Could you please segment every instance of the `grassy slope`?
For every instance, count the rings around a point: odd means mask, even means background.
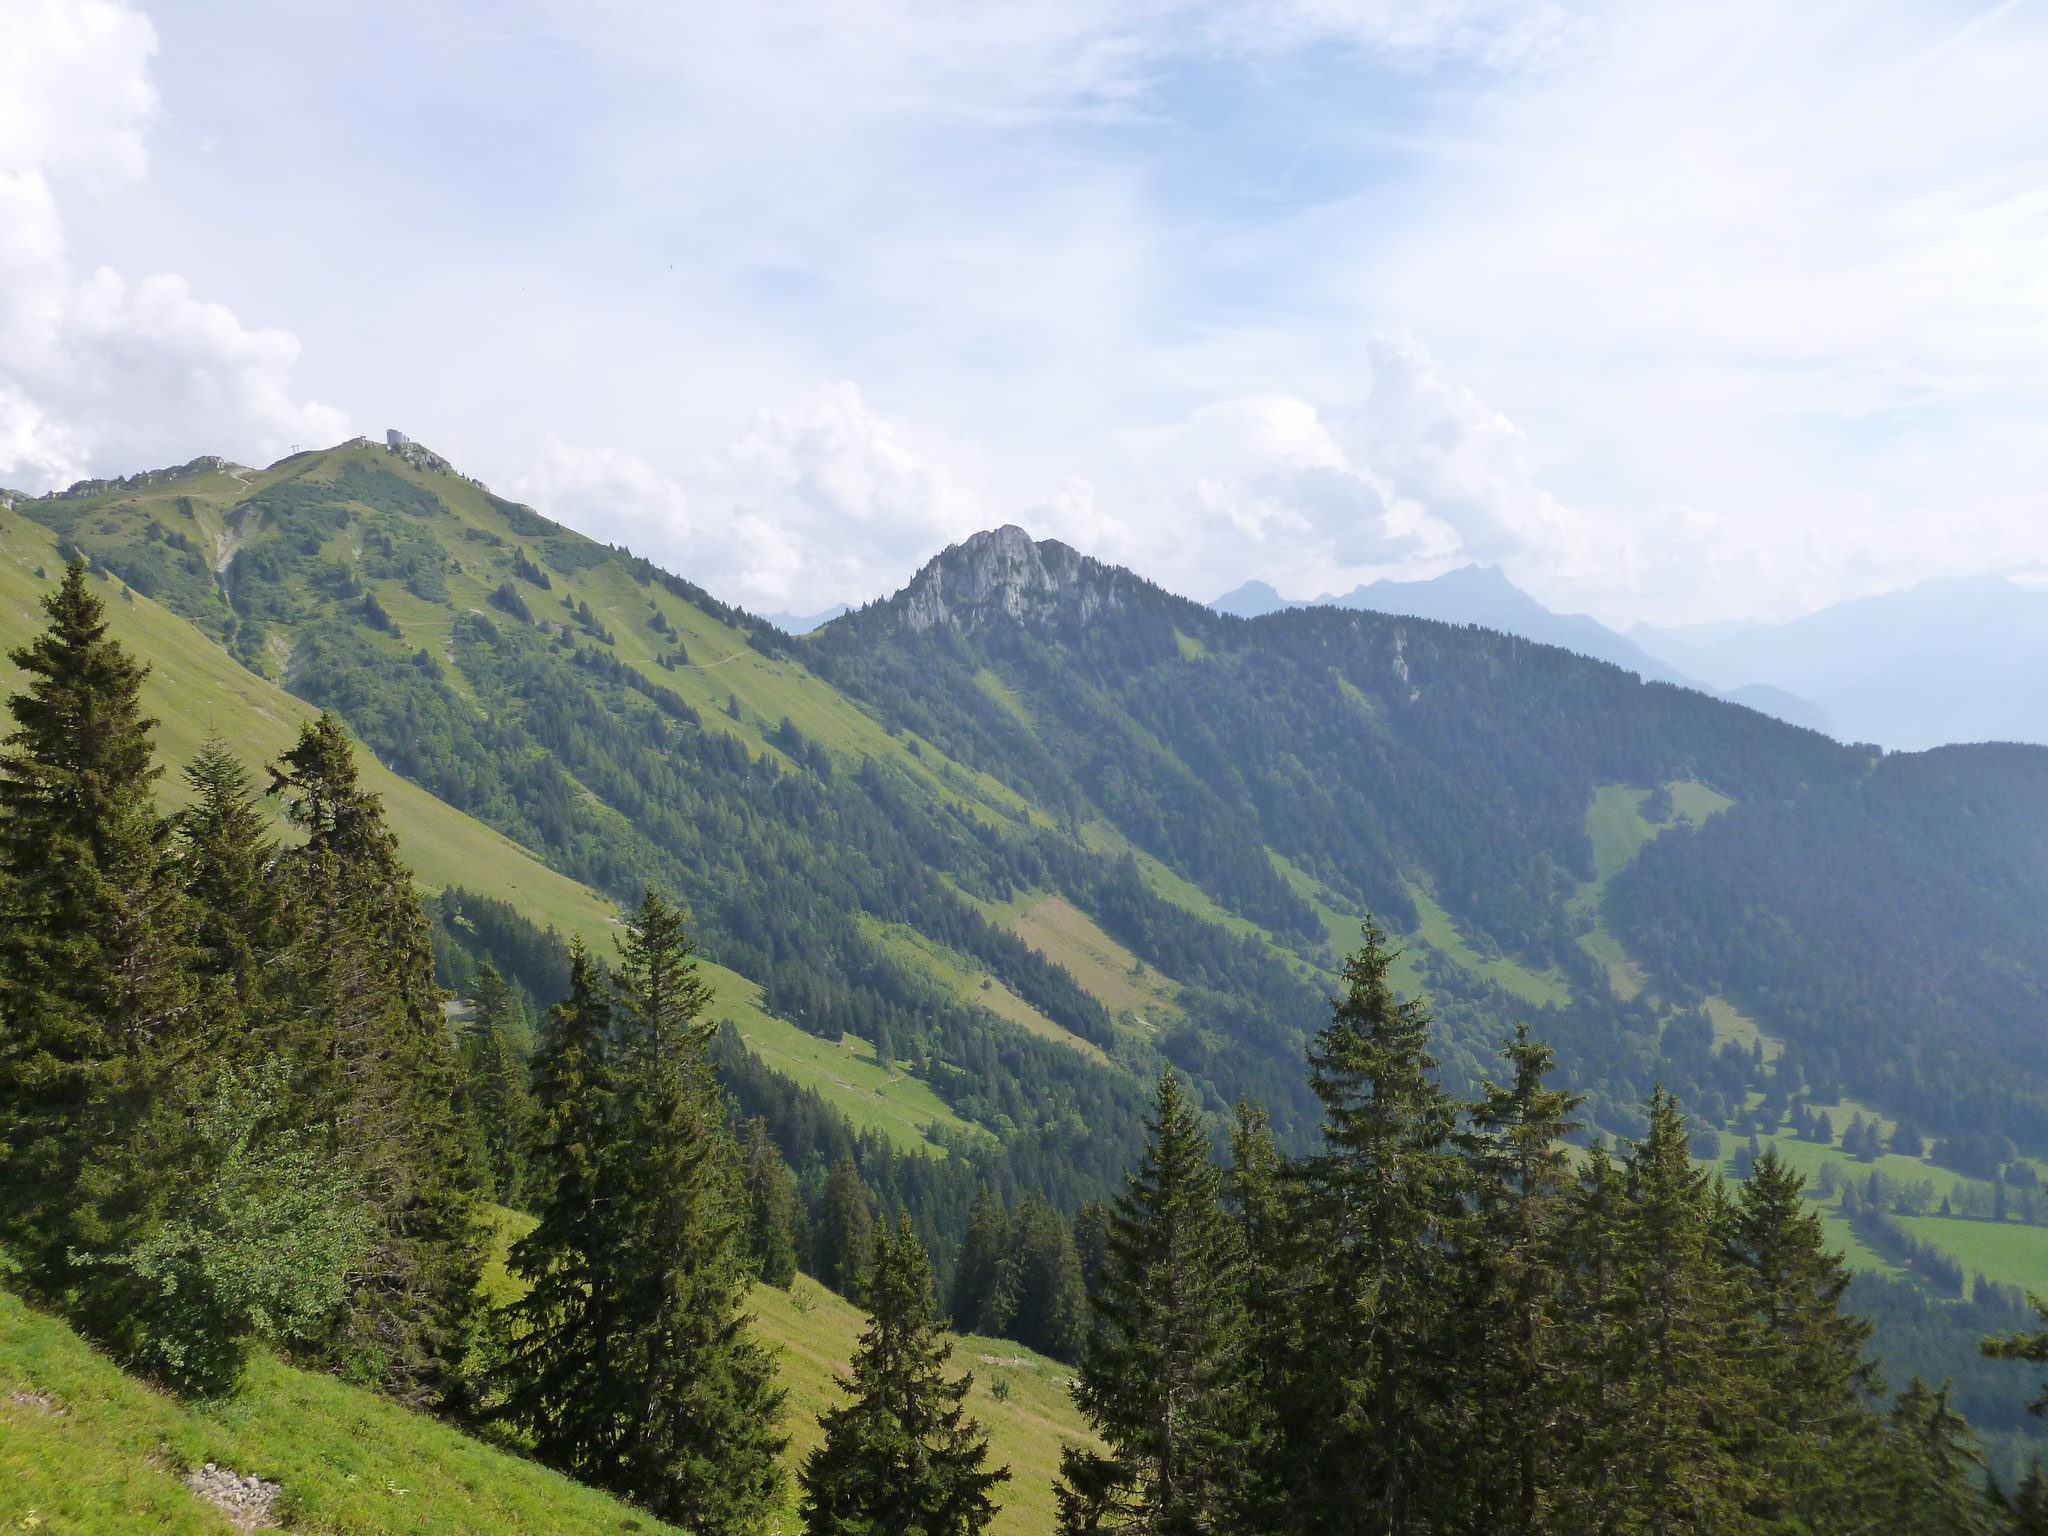
[[[293,1525],[351,1536],[489,1536],[508,1531],[565,1533],[658,1532],[669,1528],[603,1495],[328,1376],[293,1369],[265,1356],[253,1362],[246,1391],[226,1405],[188,1406],[141,1385],[98,1356],[62,1323],[32,1312],[15,1296],[0,1291],[0,1528],[70,1533],[225,1533],[230,1524],[181,1485],[179,1472],[210,1461],[283,1484]]]
[[[213,734],[229,738],[252,767],[286,749],[316,710],[277,685],[248,671],[192,624],[145,598],[123,599],[119,581],[99,586],[115,636],[152,664],[144,701],[160,721],[156,743],[169,770],[160,786],[166,804],[182,804],[184,785],[176,770]],[[433,891],[454,884],[512,903],[531,919],[583,937],[597,955],[610,959],[619,925],[614,906],[602,897],[541,863],[518,845],[362,754],[363,778],[380,794],[406,860],[423,886]],[[922,1145],[927,1124],[969,1128],[924,1083],[899,1073],[881,1073],[858,1041],[844,1047],[817,1040],[763,1010],[758,985],[722,967],[706,965],[718,1017],[730,1017],[770,1065],[819,1092],[862,1127],[882,1130],[908,1146]],[[15,514],[0,512],[0,651],[25,643],[47,623],[36,599],[55,583],[55,538],[47,530]],[[395,587],[388,601],[411,643],[429,642],[432,609]],[[13,687],[14,668],[0,660],[0,692]]]
[[[290,746],[301,725],[317,715],[309,705],[245,669],[192,625],[143,597],[124,602],[120,583],[111,580],[99,586],[115,637],[153,665],[145,690],[145,705],[158,717],[157,744],[168,771],[161,785],[166,804],[182,803],[185,788],[177,770],[214,734],[229,739],[252,768]],[[514,843],[362,755],[364,782],[381,795],[408,862],[423,885],[436,890],[453,883],[516,904],[533,919],[582,936],[608,954],[617,924],[611,904],[571,879],[552,871]],[[53,535],[16,514],[0,512],[0,649],[13,649],[41,631],[48,622],[37,601],[58,574]],[[0,691],[12,692],[17,674],[11,664],[0,660]],[[48,575],[40,581],[32,573],[40,565]]]

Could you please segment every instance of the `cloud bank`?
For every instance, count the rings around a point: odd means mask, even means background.
[[[0,18],[9,45],[0,52],[0,476],[38,490],[64,484],[98,466],[147,467],[183,457],[194,442],[213,442],[224,453],[271,458],[294,441],[327,442],[347,434],[341,412],[293,400],[288,379],[300,346],[285,330],[247,328],[225,305],[196,299],[180,276],[158,273],[133,284],[105,265],[81,279],[71,268],[58,190],[86,195],[145,173],[145,133],[158,102],[148,74],[158,35],[145,15],[111,0],[6,0]]]

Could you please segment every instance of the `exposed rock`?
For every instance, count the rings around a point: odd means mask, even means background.
[[[244,1531],[281,1524],[272,1511],[282,1491],[281,1485],[263,1480],[254,1474],[240,1475],[213,1462],[187,1475],[186,1483],[197,1495],[220,1508],[234,1527]]]
[[[993,609],[1019,621],[1086,623],[1101,611],[1122,607],[1124,585],[1137,579],[1119,569],[1104,566],[1057,541],[1035,541],[1020,527],[1010,525],[975,535],[942,553],[921,570],[901,596],[903,623],[920,634],[943,622],[969,628],[980,612]]]

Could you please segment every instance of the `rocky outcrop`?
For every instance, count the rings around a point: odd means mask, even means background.
[[[1023,528],[1010,525],[975,535],[939,555],[923,568],[899,597],[903,624],[921,634],[942,623],[969,630],[982,618],[1000,614],[1012,620],[1038,623],[1069,622],[1085,624],[1099,613],[1123,607],[1126,586],[1135,580],[1128,572],[1101,564],[1056,541],[1034,541]]]

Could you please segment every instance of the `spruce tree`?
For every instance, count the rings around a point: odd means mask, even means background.
[[[80,1277],[77,1263],[122,1241],[175,1182],[175,1169],[133,1144],[194,1022],[183,935],[189,926],[166,856],[169,826],[155,811],[156,763],[140,695],[146,672],[109,634],[103,606],[87,587],[85,564],[72,560],[59,587],[42,600],[50,625],[33,643],[9,653],[26,682],[7,704],[17,725],[0,750],[0,882],[10,911],[0,927],[0,1232],[26,1263],[32,1281],[55,1293]]]
[[[814,1228],[813,1273],[826,1285],[850,1299],[860,1301],[861,1273],[872,1245],[875,1226],[870,1193],[850,1159],[842,1157],[829,1173],[823,1190],[822,1207]]]
[[[805,1529],[812,1536],[968,1536],[984,1530],[997,1512],[992,1490],[1010,1476],[1006,1467],[987,1470],[988,1436],[962,1408],[973,1377],[947,1381],[945,1371],[952,1349],[935,1316],[929,1261],[905,1214],[894,1235],[881,1232],[862,1283],[872,1313],[843,1384],[852,1401],[819,1416],[824,1440],[806,1459],[800,1478]]]
[[[613,1237],[601,1191],[602,1167],[614,1115],[607,1049],[613,1032],[610,999],[602,970],[578,937],[571,942],[570,992],[547,1013],[532,1067],[535,1130],[530,1159],[540,1220],[510,1249],[509,1268],[528,1288],[508,1309],[508,1357],[503,1368],[504,1400],[493,1412],[526,1430],[541,1461],[586,1477],[604,1465],[616,1430],[608,1366],[613,1341],[620,1329],[611,1274]]]
[[[1143,1160],[1115,1205],[1093,1321],[1074,1386],[1074,1399],[1108,1447],[1104,1454],[1073,1445],[1064,1450],[1057,1493],[1062,1533],[1217,1531],[1231,1529],[1245,1480],[1245,1428],[1249,1413],[1241,1255],[1235,1233],[1219,1202],[1219,1177],[1200,1122],[1170,1069],[1161,1078]]]
[[[786,1290],[796,1275],[799,1246],[800,1210],[787,1165],[769,1134],[765,1118],[748,1120],[740,1147],[740,1167],[748,1210],[747,1246],[755,1274],[766,1284]]]
[[[1085,1324],[1086,1291],[1071,1231],[1041,1194],[1026,1195],[1010,1225],[1021,1302],[1009,1335],[1039,1352],[1070,1362],[1076,1358]]]
[[[1749,1316],[1753,1400],[1751,1411],[1739,1417],[1741,1453],[1756,1477],[1752,1513],[1767,1521],[1799,1520],[1814,1530],[1845,1527],[1864,1498],[1876,1437],[1865,1403],[1874,1388],[1874,1369],[1861,1358],[1871,1327],[1839,1308],[1851,1276],[1840,1257],[1829,1251],[1819,1219],[1803,1207],[1803,1177],[1780,1161],[1774,1149],[1765,1152],[1735,1198],[1727,1244]]]
[[[953,1325],[960,1332],[1001,1336],[1008,1333],[1019,1303],[1021,1282],[1011,1239],[1009,1214],[993,1191],[984,1184],[976,1193],[955,1271],[950,1306]]]
[[[463,1041],[464,1105],[474,1131],[480,1167],[493,1200],[515,1208],[525,1203],[527,1176],[526,1162],[532,1111],[528,1068],[513,1041],[522,1023],[516,999],[495,968],[486,961],[480,965],[473,986],[473,1015]]]
[[[2042,1460],[2036,1457],[2012,1496],[2008,1529],[2010,1536],[2048,1536],[2048,1475],[2044,1475]]]
[[[556,1015],[538,1065],[543,1169],[554,1185],[540,1224],[513,1253],[537,1292],[517,1306],[506,1415],[529,1428],[543,1457],[584,1480],[631,1498],[655,1514],[702,1536],[757,1531],[782,1487],[777,1427],[784,1401],[771,1356],[754,1337],[742,1308],[751,1277],[744,1241],[745,1197],[707,1050],[713,1028],[702,1016],[709,1000],[681,914],[650,891],[624,937],[608,1009],[598,1006],[587,956],[575,959],[576,989]]]
[[[1509,1085],[1487,1084],[1470,1112],[1471,1130],[1462,1140],[1473,1183],[1473,1207],[1460,1241],[1460,1355],[1474,1418],[1470,1457],[1464,1469],[1464,1518],[1482,1529],[1531,1533],[1548,1529],[1553,1480],[1551,1430],[1557,1412],[1558,1290],[1560,1279],[1556,1239],[1571,1172],[1563,1138],[1578,1127],[1570,1118],[1582,1097],[1546,1086],[1555,1055],[1522,1024],[1501,1054],[1513,1070]]]
[[[1648,1104],[1649,1131],[1630,1147],[1618,1244],[1624,1290],[1610,1345],[1621,1365],[1616,1384],[1617,1465],[1631,1470],[1628,1512],[1646,1531],[1719,1530],[1738,1524],[1756,1478],[1733,1452],[1738,1426],[1753,1411],[1757,1383],[1745,1368],[1742,1299],[1715,1243],[1725,1219],[1717,1188],[1690,1164],[1685,1125],[1675,1102],[1659,1087]]]
[[[1285,1470],[1275,1452],[1280,1406],[1295,1393],[1295,1363],[1304,1357],[1299,1327],[1304,1279],[1313,1271],[1299,1250],[1299,1230],[1282,1161],[1263,1110],[1242,1098],[1236,1106],[1230,1139],[1231,1160],[1222,1180],[1223,1202],[1234,1224],[1243,1261],[1246,1346],[1246,1413],[1241,1432],[1245,1475],[1238,1498],[1238,1514],[1250,1530],[1288,1529]]]
[[[1443,1301],[1450,1287],[1450,1228],[1464,1205],[1463,1172],[1450,1144],[1456,1107],[1440,1085],[1428,1046],[1431,1018],[1420,1002],[1396,1000],[1388,977],[1393,956],[1376,926],[1367,922],[1363,947],[1345,963],[1346,991],[1310,1051],[1311,1086],[1324,1108],[1323,1147],[1298,1168],[1318,1271],[1307,1291],[1306,1352],[1280,1433],[1297,1497],[1333,1528],[1390,1535],[1428,1525],[1432,1499],[1453,1485],[1443,1466],[1453,1439],[1450,1319]]]
[[[243,1038],[231,1048],[238,1055],[276,1044],[279,957],[289,944],[291,915],[285,882],[273,877],[280,847],[271,835],[248,771],[224,741],[210,739],[183,772],[193,802],[174,818],[178,875],[195,912],[194,966],[211,1008],[229,1010]]]
[[[358,1192],[377,1221],[370,1254],[349,1295],[336,1347],[350,1371],[376,1379],[403,1402],[460,1405],[481,1311],[477,1290],[487,1239],[475,1196],[474,1144],[460,1106],[460,1076],[435,977],[429,921],[375,795],[362,789],[349,740],[335,717],[323,712],[273,768],[271,788],[307,841],[279,859],[298,918],[289,962],[296,1027],[285,1052],[298,1068],[301,1110],[309,1122],[332,1126]]]
[[[1936,1391],[1916,1375],[1898,1398],[1888,1419],[1886,1449],[1878,1464],[1878,1475],[1866,1487],[1864,1496],[1882,1501],[1888,1531],[1900,1536],[1988,1536],[1997,1528],[1982,1485],[1982,1458],[1970,1424],[1949,1406],[1947,1385]]]

